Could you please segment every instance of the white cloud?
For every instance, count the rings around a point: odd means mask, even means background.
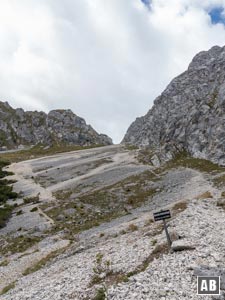
[[[196,53],[216,45],[224,45],[225,27],[221,24],[212,25],[211,20],[207,12],[215,6],[225,7],[224,0],[169,0],[152,0],[150,10],[145,7],[141,0],[38,0],[0,0],[0,94],[1,100],[7,100],[14,106],[29,109],[42,109],[46,111],[56,108],[70,108],[77,114],[83,117],[100,132],[104,132],[113,137],[115,142],[120,142],[127,128],[136,117],[145,114],[152,104],[155,97],[162,91],[172,78],[187,68],[189,62]]]

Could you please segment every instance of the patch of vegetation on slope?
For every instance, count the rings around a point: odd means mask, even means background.
[[[164,163],[153,172],[160,174],[161,172],[169,170],[173,168],[182,167],[189,168],[197,170],[201,172],[205,172],[211,174],[215,174],[220,173],[225,171],[225,167],[219,165],[208,160],[196,158],[192,157],[188,152],[184,151],[179,151],[181,152],[177,152],[173,159],[170,160]],[[140,162],[144,164],[148,164],[152,165],[152,159],[155,154],[156,153],[154,149],[140,149],[137,158]]]
[[[4,161],[0,161],[0,228],[4,227],[8,219],[10,218],[13,208],[12,206],[6,204],[7,200],[9,199],[13,199],[17,198],[17,193],[13,192],[13,188],[9,184],[13,183],[12,181],[4,179],[3,178],[9,175],[12,175],[12,173],[5,171],[3,171],[3,168],[8,165],[9,165],[9,163]]]
[[[4,295],[5,294],[12,289],[15,288],[15,282],[13,282],[11,283],[5,287],[4,287],[0,293],[0,295]]]
[[[11,162],[18,162],[22,161],[41,157],[46,156],[50,156],[56,154],[60,154],[60,153],[73,151],[89,149],[98,147],[102,147],[104,145],[97,145],[87,146],[69,145],[59,144],[55,144],[50,147],[46,147],[46,145],[39,144],[29,149],[14,152],[2,153],[0,151],[0,159],[7,160]]]
[[[52,203],[43,205],[41,207],[49,217],[51,217],[55,222],[57,224],[55,230],[67,229],[72,233],[76,233],[90,228],[124,215],[129,214],[129,210],[140,206],[147,201],[149,201],[156,192],[155,182],[160,178],[158,176],[149,171],[146,171],[141,174],[129,177],[119,182],[101,189],[92,191],[80,196],[75,196],[73,190],[58,191],[54,194],[58,200],[54,207],[52,207]]]
[[[57,191],[54,196],[59,200],[56,207],[43,207],[43,210],[47,208],[46,212],[50,217],[54,219],[57,225],[61,229],[68,229],[72,234],[98,225],[103,222],[107,222],[113,219],[123,215],[129,214],[130,210],[141,206],[151,200],[154,195],[158,192],[160,192],[163,187],[159,188],[157,181],[161,180],[168,171],[181,167],[189,168],[210,174],[223,172],[225,169],[207,160],[193,158],[184,153],[179,153],[175,158],[158,168],[146,171],[138,175],[134,175],[112,185],[99,189],[95,189],[83,195],[78,195],[82,186],[74,190],[69,190]]]
[[[177,152],[173,159],[170,160],[166,162],[161,162],[161,166],[157,168],[154,169],[154,172],[159,175],[160,175],[164,172],[168,171],[175,168],[183,167],[197,170],[198,171],[207,173],[212,175],[220,173],[225,172],[225,167],[219,165],[208,160],[196,158],[192,157],[190,154],[185,151],[180,151],[182,152]],[[152,165],[152,159],[155,153],[154,150],[150,149],[140,149],[137,158],[141,163],[149,165]]]
[[[214,174],[218,173],[223,172],[225,171],[225,167],[220,166],[208,160],[191,157],[187,152],[179,152],[172,160],[168,162],[167,163],[165,167],[167,168],[184,167],[193,169],[197,170],[201,172],[205,172],[210,174]]]
[[[39,270],[44,267],[44,266],[55,258],[62,253],[69,247],[67,246],[60,249],[54,251],[50,253],[46,256],[44,257],[36,263],[30,267],[29,267],[23,272],[23,276],[25,276],[33,273]]]
[[[18,253],[22,253],[26,251],[26,250],[30,248],[35,244],[41,240],[41,238],[39,237],[29,236],[21,235],[17,237],[7,237],[6,240],[7,243],[3,246],[0,252],[1,254],[5,255]]]

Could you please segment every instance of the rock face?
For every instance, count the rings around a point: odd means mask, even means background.
[[[34,112],[29,111],[25,112],[22,108],[14,109],[6,102],[0,102],[0,146],[2,149],[6,148],[15,148],[22,144],[23,145],[34,145],[39,143],[45,145],[61,144],[74,145],[80,145],[82,146],[98,144],[108,145],[112,144],[112,139],[103,134],[98,134],[91,126],[86,124],[85,120],[77,116],[70,110],[53,110],[48,113],[34,111]]]
[[[155,99],[153,106],[145,116],[136,119],[129,128],[122,142],[139,146],[147,146],[163,153],[170,158],[176,150],[184,150],[190,153],[193,157],[207,159],[225,166],[225,60],[225,47],[220,47],[216,46],[207,51],[201,52],[194,57],[187,70],[172,81],[161,95]]]

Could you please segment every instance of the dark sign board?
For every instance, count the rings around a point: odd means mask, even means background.
[[[158,212],[157,212],[153,214],[154,218],[154,221],[158,221],[166,219],[171,218],[171,215],[170,210],[166,210]]]
[[[171,215],[170,210],[163,210],[155,213],[153,213],[154,219],[154,221],[161,221],[162,219],[166,235],[169,248],[170,248],[172,243],[171,240],[167,227],[166,222],[165,220],[171,218]]]

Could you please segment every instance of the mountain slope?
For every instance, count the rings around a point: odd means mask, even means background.
[[[63,300],[97,300],[134,300],[138,299],[149,300],[167,299],[172,300],[196,300],[197,275],[221,274],[221,298],[206,297],[203,299],[224,299],[225,291],[225,264],[224,260],[225,246],[225,213],[224,168],[202,160],[191,158],[182,158],[171,161],[159,168],[140,164],[137,160],[137,149],[129,150],[121,144],[66,153],[25,161],[8,166],[7,170],[15,174],[7,179],[13,180],[14,191],[20,192],[17,200],[7,202],[13,206],[12,216],[5,227],[0,229],[0,300],[50,300],[54,299]],[[169,251],[166,241],[166,236],[161,222],[153,222],[153,213],[162,209],[170,209],[172,218],[167,220],[168,230],[171,236],[173,253]]]
[[[139,146],[147,146],[158,150],[170,157],[173,156],[174,151],[180,150],[184,150],[190,153],[194,157],[207,159],[220,164],[225,165],[224,143],[225,141],[225,47],[220,47],[216,46],[207,51],[203,51],[196,55],[189,66],[187,71],[183,73],[172,81],[161,95],[155,99],[153,106],[145,116],[136,119],[129,128],[122,142]]]
[[[22,108],[14,109],[6,102],[0,102],[0,147],[14,148],[21,144],[26,145],[34,145],[40,143],[44,145],[63,144],[84,146],[98,144],[108,145],[112,144],[112,140],[107,136],[102,134],[98,134],[91,126],[86,124],[85,120],[77,116],[70,110],[53,110],[48,113],[34,111],[34,112],[29,111],[25,112]]]

